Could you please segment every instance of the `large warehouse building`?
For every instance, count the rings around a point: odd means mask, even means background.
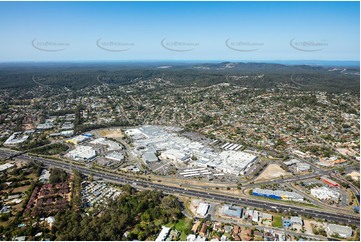
[[[252,195],[258,196],[262,196],[275,199],[283,200],[287,200],[298,201],[302,202],[304,198],[300,195],[294,192],[283,191],[277,190],[273,190],[256,188],[252,190]]]
[[[72,159],[77,160],[81,160],[88,161],[96,157],[96,152],[92,147],[88,146],[78,145],[75,149],[69,152],[68,152],[66,156]]]

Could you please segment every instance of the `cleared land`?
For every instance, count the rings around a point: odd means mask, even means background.
[[[360,173],[356,171],[354,171],[346,175],[351,176],[352,179],[356,181],[360,179]]]
[[[122,132],[121,128],[107,128],[105,129],[101,129],[96,131],[99,135],[103,137],[116,139],[120,139],[124,137],[124,133]]]
[[[291,173],[284,171],[279,165],[275,164],[270,164],[255,180],[255,181],[262,180],[266,180],[276,178],[278,178],[282,176],[286,176],[291,175]]]

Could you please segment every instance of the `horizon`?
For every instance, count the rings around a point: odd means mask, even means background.
[[[360,61],[346,60],[286,60],[221,60],[88,60],[84,61],[78,60],[71,61],[22,61],[4,62],[0,62],[0,65],[17,65],[36,64],[41,65],[52,64],[56,65],[57,64],[115,64],[130,64],[134,65],[141,64],[171,64],[175,65],[188,64],[217,64],[226,63],[261,64],[278,64],[282,65],[295,66],[299,65],[329,67],[333,66],[337,67],[360,67]]]
[[[0,2],[0,32],[3,37],[0,41],[1,63],[20,62],[143,62],[207,62],[224,61],[234,62],[245,61],[252,62],[317,61],[347,61],[360,62],[360,49],[359,2],[40,2]]]

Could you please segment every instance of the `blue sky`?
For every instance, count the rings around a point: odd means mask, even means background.
[[[359,60],[360,50],[359,2],[0,2],[0,62],[27,61],[99,61],[136,60],[340,60]]]

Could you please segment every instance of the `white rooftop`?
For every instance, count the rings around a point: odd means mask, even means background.
[[[207,203],[200,202],[198,207],[196,213],[201,216],[206,216],[207,213],[210,205]]]
[[[0,165],[0,172],[4,171],[12,167],[14,167],[14,165],[10,163],[6,163],[2,165]]]

